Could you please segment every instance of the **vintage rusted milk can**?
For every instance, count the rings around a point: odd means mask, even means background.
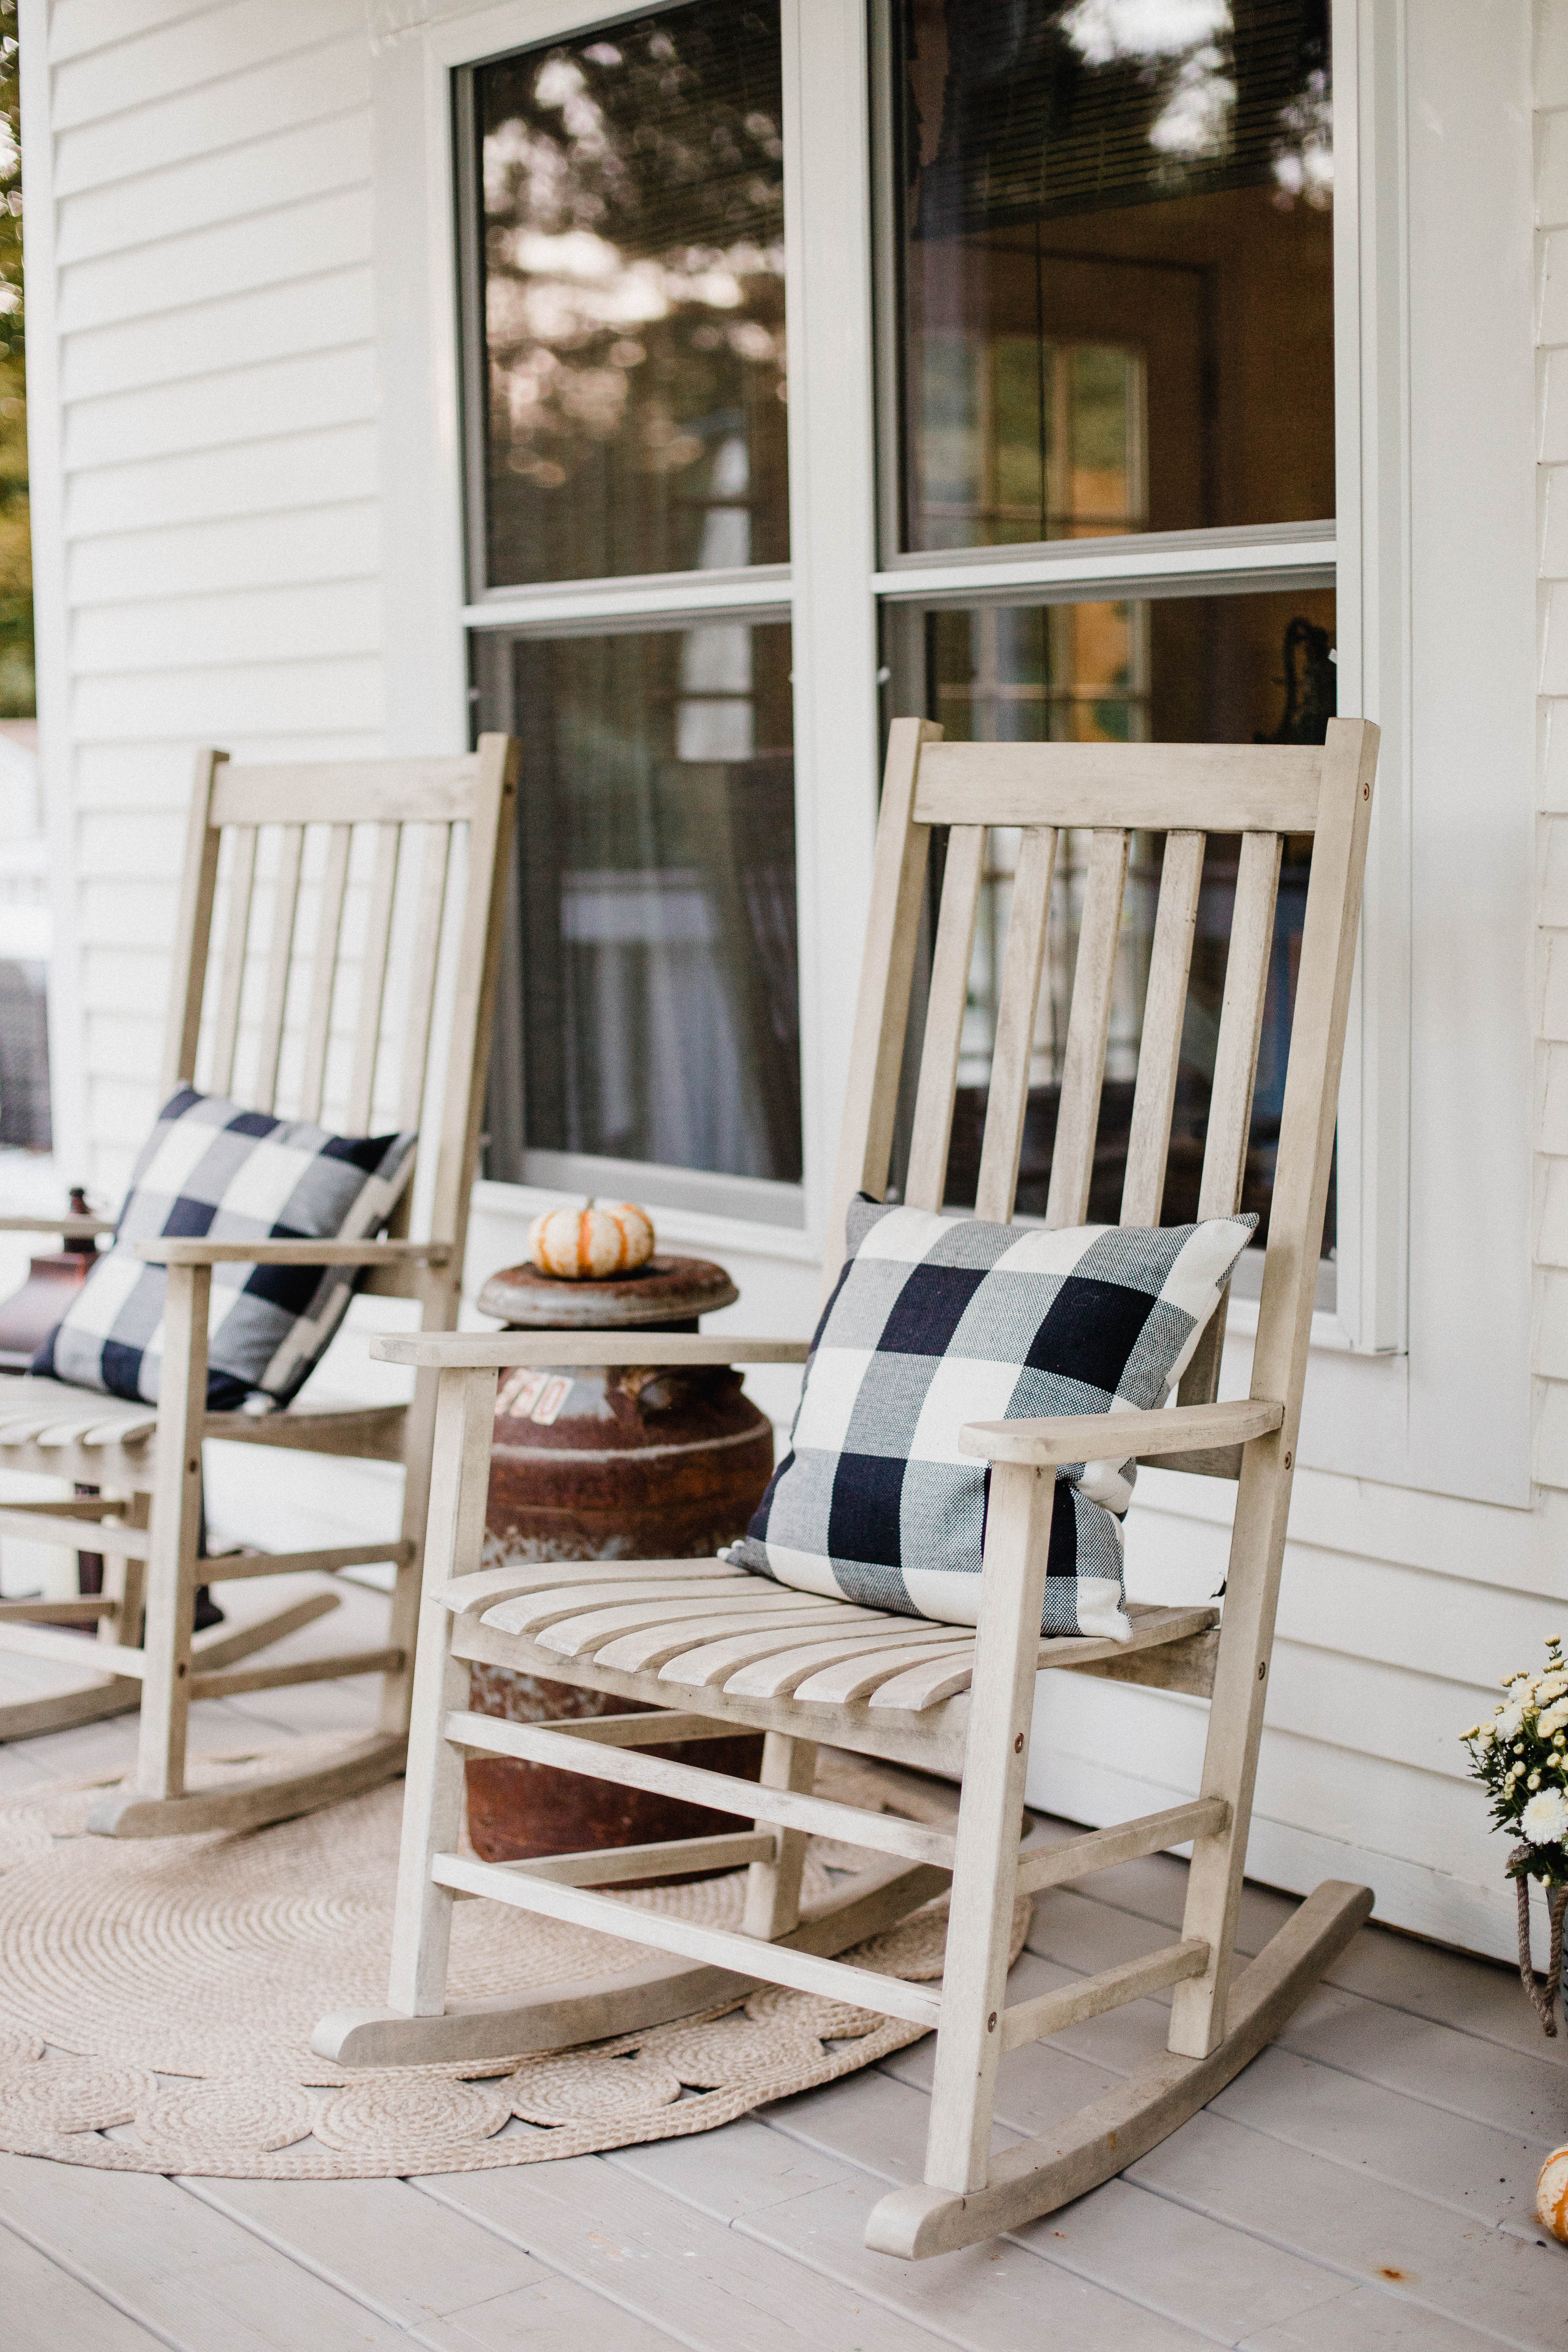
[[[743,1532],[773,1469],[773,1426],[743,1394],[741,1374],[728,1367],[649,1368],[506,1371],[498,1390],[484,1564],[560,1560],[566,1583],[572,1560],[706,1557]],[[735,1827],[732,1816],[515,1759],[472,1757],[466,1767],[470,1838],[480,1858],[496,1861],[709,1833]],[[492,1276],[476,1303],[511,1329],[696,1332],[700,1316],[732,1303],[739,1294],[723,1268],[708,1261],[657,1255],[635,1272],[608,1279],[562,1279],[522,1264]],[[470,1670],[474,1709],[520,1721],[645,1711],[621,1697],[476,1664]],[[761,1736],[668,1745],[649,1751],[739,1774],[760,1770]]]

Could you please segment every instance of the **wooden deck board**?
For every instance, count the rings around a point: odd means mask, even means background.
[[[437,2352],[668,2352],[688,2339],[674,2337],[573,2280],[548,2273],[542,2281],[421,2328],[417,2341]]]
[[[1242,2352],[1495,2352],[1499,2338],[1491,2333],[1483,2334],[1403,2299],[1397,2289],[1362,2287],[1247,2339]]]
[[[5,2311],[5,2337],[7,2352],[163,2352],[163,2342],[10,2230],[0,2224],[0,2303]]]
[[[421,2328],[539,2284],[551,2275],[542,2263],[396,2179],[289,2182],[206,2179],[181,2183],[187,2190],[399,2326]]]
[[[178,2352],[386,2352],[407,2344],[403,2332],[162,2176],[104,2172],[0,2154],[0,2211],[38,2248]]]
[[[1332,2274],[1288,2252],[1231,2231],[1183,2206],[1114,2180],[1086,2199],[1016,2233],[1016,2242],[1061,2271],[1226,2345],[1342,2293],[1342,2284]],[[829,2090],[807,2093],[765,2112],[768,2124],[895,2181],[918,2177],[924,2097],[913,2085],[878,2069]],[[1089,2069],[1061,2060],[1061,2115],[1097,2094]]]
[[[1360,2284],[1388,2280],[1431,2313],[1476,2327],[1529,2352],[1561,2352],[1565,2273],[1563,2250],[1496,2229],[1480,2218],[1458,2222],[1451,2208],[1210,2113],[1200,2114],[1130,2170],[1129,2178],[1234,2229],[1243,2230]]]
[[[801,2194],[766,2195],[775,2159],[768,2144],[776,2135],[763,2123],[748,2120],[717,2140],[670,2141],[616,2153],[615,2168],[667,2189],[716,2218],[745,2199],[731,2227],[757,2248],[789,2257],[841,2289],[876,2301],[890,2324],[889,2342],[919,2343],[918,2327],[970,2352],[1018,2352],[1018,2347],[1047,2346],[1062,2352],[1194,2352],[1205,2336],[1194,2326],[1146,2309],[1126,2295],[1100,2289],[1013,2240],[1001,2240],[916,2265],[867,2252],[862,2241],[868,2213],[882,2193],[887,2179],[839,2161],[821,2186]],[[863,2098],[878,2078],[852,2077]]]
[[[699,2352],[921,2352],[941,2341],[865,2295],[846,2295],[816,2268],[761,2244],[742,2245],[727,2225],[617,2164],[589,2156],[546,2166],[429,2178],[420,2187],[455,2210],[474,2216],[584,2285],[599,2290]],[[726,2149],[736,2126],[714,2137]],[[667,2147],[698,2147],[696,2139]]]

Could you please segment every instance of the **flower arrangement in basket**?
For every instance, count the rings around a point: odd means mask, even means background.
[[[1555,2007],[1562,1982],[1564,1914],[1568,1911],[1568,1668],[1558,1639],[1547,1643],[1547,1665],[1535,1675],[1520,1669],[1503,1679],[1504,1698],[1489,1721],[1460,1736],[1469,1750],[1471,1769],[1489,1792],[1494,1824],[1521,1836],[1506,1866],[1517,1887],[1521,1979],[1548,2036],[1556,2034]],[[1544,1987],[1537,1981],[1530,1952],[1530,1880],[1540,1879],[1545,1891],[1550,1926],[1549,1972]]]

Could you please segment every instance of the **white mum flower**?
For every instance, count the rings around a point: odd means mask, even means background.
[[[1494,1737],[1506,1740],[1512,1739],[1521,1727],[1524,1717],[1524,1710],[1521,1705],[1514,1703],[1499,1709],[1494,1719]]]
[[[1537,1727],[1540,1737],[1549,1738],[1557,1731],[1568,1724],[1568,1704],[1560,1702],[1542,1711]]]
[[[1558,1843],[1568,1838],[1568,1793],[1560,1789],[1548,1789],[1531,1797],[1523,1811],[1520,1824],[1524,1837],[1534,1844]]]

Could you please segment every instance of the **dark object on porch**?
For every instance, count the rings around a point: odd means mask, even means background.
[[[744,1531],[773,1466],[772,1424],[744,1396],[741,1373],[724,1367],[649,1370],[624,1368],[507,1374],[498,1394],[487,1516],[486,1561],[560,1560],[565,1586],[574,1559],[706,1559]],[[705,1808],[513,1759],[473,1757],[466,1766],[469,1836],[482,1860],[496,1861],[721,1832],[733,1823]],[[658,1255],[632,1275],[604,1281],[555,1279],[525,1264],[492,1276],[477,1304],[512,1329],[696,1332],[700,1314],[731,1304],[739,1295],[723,1269],[711,1262]],[[523,1723],[647,1711],[643,1706],[580,1686],[477,1664],[470,1669],[473,1709]],[[723,1742],[674,1743],[653,1752],[753,1779],[761,1769],[762,1737],[749,1733]]]

